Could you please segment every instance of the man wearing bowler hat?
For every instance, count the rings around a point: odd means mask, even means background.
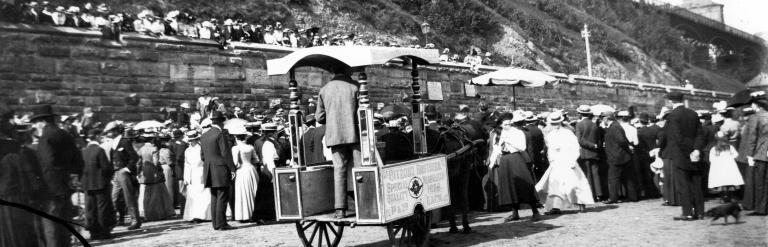
[[[129,131],[124,131],[124,126],[118,122],[114,121],[107,124],[103,131],[110,140],[104,148],[113,167],[114,172],[112,182],[112,201],[118,213],[118,225],[124,225],[124,217],[127,213],[131,216],[132,222],[127,230],[134,230],[140,228],[141,224],[138,208],[138,181],[136,177],[137,169],[138,154],[133,146],[133,132]]]
[[[203,178],[205,183],[205,187],[210,189],[212,197],[211,199],[212,221],[214,230],[230,230],[234,228],[227,224],[225,214],[229,197],[229,189],[236,170],[231,152],[231,145],[227,138],[228,134],[223,128],[224,114],[218,111],[213,111],[210,119],[212,123],[210,128],[201,136],[201,157],[204,163],[204,169]]]
[[[703,146],[703,131],[696,112],[685,107],[684,102],[683,94],[679,92],[672,92],[667,95],[667,103],[672,110],[667,116],[667,121],[662,133],[663,137],[660,142],[660,151],[665,158],[669,159],[671,168],[675,169],[674,178],[682,209],[682,215],[678,217],[674,217],[674,220],[680,220],[687,221],[699,219],[703,217],[704,204],[703,193],[700,185],[702,182],[702,169],[694,163],[700,159],[700,151]]]
[[[72,204],[70,197],[74,191],[70,184],[73,175],[79,176],[84,168],[81,153],[77,148],[73,137],[57,126],[55,120],[57,115],[53,113],[52,106],[48,104],[33,107],[33,115],[30,120],[36,130],[36,134],[39,138],[37,153],[37,158],[43,174],[43,181],[48,189],[49,199],[44,202],[42,208],[45,212],[59,218],[67,220],[73,216],[71,212]],[[71,233],[61,224],[48,220],[42,220],[45,241],[47,246],[69,246]]]

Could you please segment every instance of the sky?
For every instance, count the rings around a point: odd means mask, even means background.
[[[711,0],[714,2],[719,3],[724,5],[724,22],[728,25],[742,30],[746,32],[754,34],[761,33],[768,37],[768,0]],[[683,0],[660,0],[663,2],[667,2],[671,4],[679,4],[683,2]]]

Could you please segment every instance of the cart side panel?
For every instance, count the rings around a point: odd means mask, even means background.
[[[357,221],[361,223],[381,223],[380,205],[380,199],[378,167],[353,168],[353,176],[355,180],[355,187],[354,185],[356,211]]]
[[[302,202],[302,215],[307,216],[334,210],[334,189],[333,168],[329,166],[314,170],[300,171],[301,175],[301,191],[300,191]]]
[[[275,188],[275,197],[277,216],[278,220],[302,219],[301,208],[300,180],[298,169],[290,168],[279,168],[275,170],[276,177]]]
[[[425,211],[429,211],[450,205],[450,190],[448,181],[447,164],[445,155],[437,155],[415,160],[388,165],[381,168],[380,175],[381,197],[382,202],[381,210],[383,222],[386,223],[412,215],[417,205],[421,205]]]

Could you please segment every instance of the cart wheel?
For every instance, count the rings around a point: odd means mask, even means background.
[[[298,235],[301,239],[304,246],[307,247],[317,246],[318,247],[322,246],[335,247],[339,244],[343,233],[344,225],[332,222],[312,221],[307,221],[303,222],[297,222],[295,223]]]
[[[424,247],[429,246],[430,218],[430,212],[425,212],[419,207],[412,216],[387,224],[387,230],[390,242],[394,246],[409,246]]]

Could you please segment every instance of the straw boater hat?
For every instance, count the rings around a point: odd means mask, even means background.
[[[528,122],[533,122],[538,120],[536,116],[533,112],[529,111],[525,111],[524,116],[525,114],[525,121]]]
[[[564,117],[561,112],[551,112],[547,117],[547,123],[550,124],[558,124],[563,122],[564,121]]]
[[[200,133],[198,131],[194,130],[190,130],[185,133],[185,136],[188,142],[189,141],[196,140],[200,138]]]
[[[582,114],[587,114],[591,115],[594,113],[591,110],[590,106],[586,105],[581,105],[576,109],[577,113]]]

